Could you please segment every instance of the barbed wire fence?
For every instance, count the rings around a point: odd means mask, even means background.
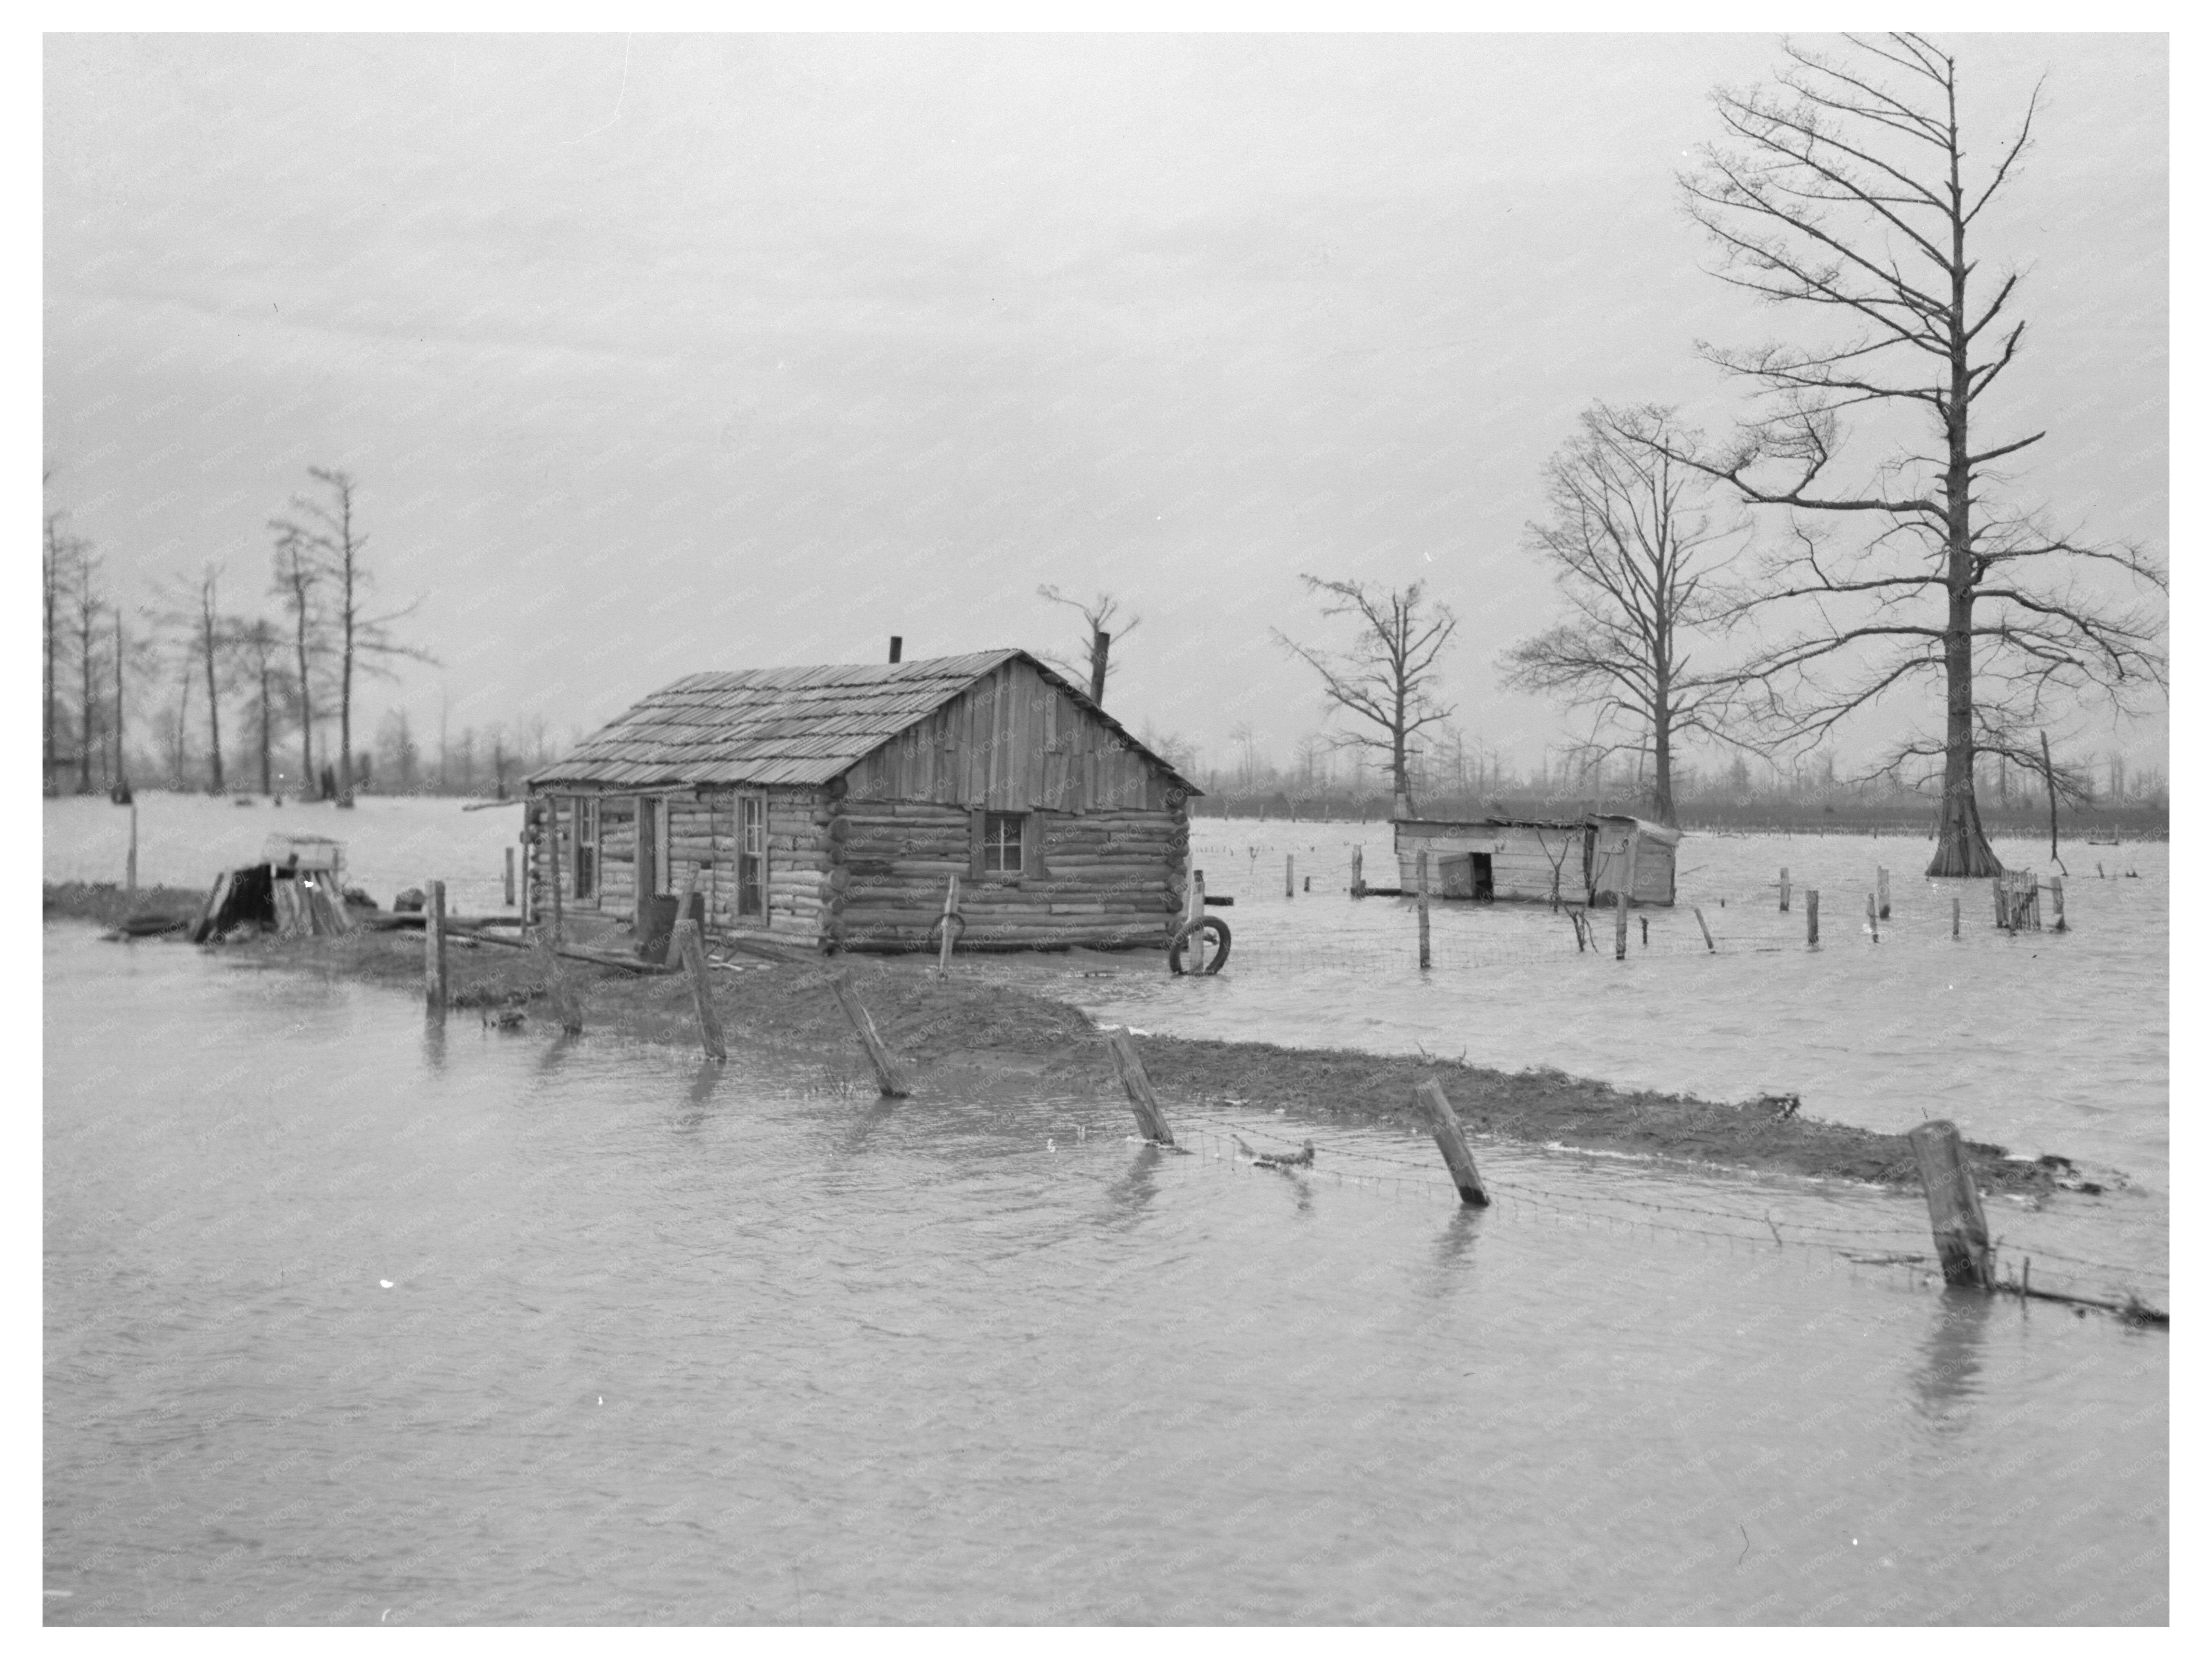
[[[1818,1260],[1859,1273],[1893,1273],[1915,1289],[1943,1284],[1918,1202],[1869,1192],[1836,1199],[1837,1218],[1814,1221],[1797,1212],[1803,1201],[1742,1207],[1658,1198],[1642,1193],[1574,1192],[1528,1174],[1516,1160],[1511,1167],[1486,1169],[1483,1179],[1496,1211],[1534,1223],[1687,1242],[1738,1253]],[[1400,1156],[1359,1145],[1327,1127],[1265,1123],[1208,1106],[1182,1103],[1172,1126],[1177,1146],[1192,1157],[1174,1167],[1199,1179],[1252,1177],[1308,1182],[1394,1203],[1417,1204],[1445,1216],[1462,1202],[1450,1177],[1434,1157]],[[2096,1261],[2036,1241],[2015,1242],[2002,1235],[1993,1241],[2000,1292],[2128,1311],[2160,1321],[2171,1303],[2171,1272],[2162,1266]],[[1136,1135],[1093,1133],[1073,1122],[1050,1145],[1055,1154],[1121,1153]],[[1261,1165],[1252,1155],[1296,1156],[1309,1140],[1317,1153],[1312,1167],[1286,1171]],[[1898,1213],[1863,1218],[1867,1206],[1895,1205]]]

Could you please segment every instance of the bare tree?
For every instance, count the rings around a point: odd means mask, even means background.
[[[1102,707],[1107,679],[1118,665],[1109,661],[1111,644],[1115,634],[1111,626],[1122,606],[1116,597],[1102,590],[1087,601],[1066,595],[1052,584],[1040,585],[1037,594],[1048,601],[1076,610],[1085,619],[1086,631],[1081,655],[1087,666],[1091,697]],[[1118,636],[1124,640],[1140,625],[1142,618],[1132,614],[1119,628]],[[1046,659],[1079,679],[1082,673],[1058,655],[1046,653]]]
[[[1544,476],[1549,517],[1528,527],[1527,546],[1549,565],[1570,611],[1569,619],[1513,647],[1502,660],[1506,683],[1524,690],[1556,695],[1591,715],[1590,744],[1604,755],[1632,750],[1651,757],[1650,809],[1661,823],[1675,823],[1672,759],[1677,742],[1692,732],[1720,739],[1735,682],[1730,674],[1693,668],[1691,634],[1723,608],[1707,580],[1725,564],[1735,532],[1701,510],[1705,477],[1673,459],[1671,450],[1696,445],[1666,410],[1650,407],[1619,410],[1595,404],[1583,414],[1577,434],[1547,461]]]
[[[352,696],[356,672],[392,678],[392,661],[403,659],[430,663],[428,653],[396,641],[392,626],[412,614],[419,601],[388,613],[371,614],[366,605],[372,578],[362,560],[369,540],[356,524],[358,483],[343,470],[311,467],[308,474],[329,493],[327,501],[302,494],[293,499],[297,519],[278,519],[270,523],[279,539],[280,580],[288,562],[295,571],[304,561],[315,566],[329,600],[328,620],[337,650],[339,716],[338,805],[353,805],[355,755],[351,741]],[[299,602],[303,619],[308,596],[303,587]]]
[[[71,634],[79,679],[76,740],[79,794],[92,793],[95,750],[104,751],[102,697],[95,684],[100,677],[100,624],[104,606],[94,586],[99,563],[88,541],[78,545],[70,575]]]
[[[2054,703],[2094,694],[2124,702],[2166,681],[2160,617],[2148,590],[2164,591],[2163,568],[2139,548],[2080,542],[1996,501],[1998,466],[2046,434],[1988,436],[1975,422],[1978,407],[2019,355],[2026,324],[2006,318],[2021,273],[1984,277],[1969,238],[2027,149],[2040,91],[2031,96],[1992,166],[1969,180],[1955,59],[1918,34],[1851,38],[1850,56],[1836,60],[1789,42],[1776,85],[1715,94],[1726,140],[1705,148],[1701,169],[1681,179],[1689,211],[1719,252],[1716,275],[1765,301],[1816,319],[1809,343],[1701,350],[1721,368],[1751,383],[1761,405],[1723,453],[1675,452],[1756,504],[1787,511],[1789,537],[1762,572],[1753,604],[1786,617],[1780,636],[1745,665],[1759,677],[1761,712],[1787,740],[1812,747],[1847,717],[1899,687],[1932,680],[1943,692],[1942,732],[1910,736],[1883,763],[1887,770],[1941,758],[1942,790],[1931,876],[1981,876],[2002,869],[1982,830],[1973,781],[1978,751],[2033,764],[2033,732]],[[1845,415],[1869,411],[1878,431],[1917,422],[1933,446],[1902,445],[1869,465],[1847,457]],[[2098,591],[2100,570],[2138,597],[2117,599]]]
[[[1459,620],[1447,606],[1427,598],[1419,580],[1401,589],[1300,574],[1307,591],[1322,599],[1322,616],[1354,617],[1358,629],[1350,650],[1339,653],[1300,645],[1277,630],[1270,630],[1279,646],[1314,669],[1322,678],[1325,708],[1331,715],[1342,710],[1358,724],[1338,740],[1358,752],[1371,749],[1389,755],[1395,815],[1411,817],[1413,799],[1408,768],[1409,745],[1423,729],[1449,720],[1455,708],[1438,702],[1433,694],[1437,660],[1455,633]]]
[[[303,799],[313,794],[315,777],[313,752],[315,702],[315,665],[325,654],[327,640],[322,611],[323,571],[314,549],[301,532],[280,522],[276,525],[276,542],[273,556],[273,592],[281,599],[291,619],[294,661],[293,692],[297,706],[301,748],[299,792]]]
[[[60,647],[64,636],[65,607],[79,565],[88,557],[89,544],[61,530],[66,510],[48,508],[43,515],[42,554],[44,687],[43,741],[43,792],[50,797],[58,793],[60,708],[62,701]]]
[[[274,794],[272,764],[274,733],[279,720],[289,715],[296,703],[288,676],[277,659],[282,646],[274,626],[265,617],[233,619],[232,632],[245,673],[255,690],[249,712],[258,728],[260,793]]]

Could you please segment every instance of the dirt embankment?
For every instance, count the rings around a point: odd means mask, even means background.
[[[1282,1108],[1291,1120],[1414,1125],[1409,1097],[1419,1082],[1435,1077],[1471,1131],[1534,1144],[1552,1143],[1797,1176],[1916,1186],[1917,1167],[1905,1137],[1823,1121],[1770,1105],[1737,1105],[1624,1090],[1553,1072],[1503,1073],[1448,1060],[1157,1036],[1142,1041],[1145,1062],[1173,1121],[1176,1101]],[[955,975],[943,981],[911,966],[868,957],[769,963],[738,958],[741,969],[716,969],[717,1003],[733,1044],[817,1059],[865,1079],[867,1067],[826,981],[836,972],[849,972],[884,1042],[927,1082],[981,1088],[1029,1081],[1070,1091],[1115,1089],[1102,1038],[1080,1009],[1005,986]],[[571,960],[562,966],[584,1000],[587,1030],[683,1048],[698,1042],[690,988],[681,974],[644,975]],[[384,984],[419,996],[423,975],[420,933],[364,931],[344,938],[281,941],[264,936],[219,947],[279,967]],[[457,1018],[475,1009],[520,1008],[529,1029],[551,1026],[540,968],[525,951],[454,940],[449,953],[449,984]],[[1980,1183],[1989,1192],[2042,1195],[2075,1181],[2065,1161],[2008,1162],[2000,1146],[1968,1142]],[[46,913],[118,924],[127,908],[114,888],[47,887]],[[142,889],[139,910],[191,912],[200,896]]]

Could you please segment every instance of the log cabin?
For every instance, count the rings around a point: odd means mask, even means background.
[[[1402,817],[1394,820],[1394,840],[1403,892],[1416,890],[1418,853],[1428,850],[1431,893],[1441,898],[1534,900],[1607,906],[1624,890],[1633,905],[1672,906],[1675,898],[1674,872],[1680,831],[1625,815],[1593,814],[1574,822],[1502,819],[1460,822]]]
[[[696,673],[646,697],[557,762],[530,775],[526,904],[533,915],[550,908],[555,880],[563,910],[626,916],[641,941],[653,936],[652,921],[696,878],[709,934],[747,931],[828,951],[929,949],[952,876],[959,877],[960,950],[1163,946],[1183,908],[1188,836],[1186,802],[1200,792],[1077,687],[1018,648],[899,662],[895,641],[891,662]]]

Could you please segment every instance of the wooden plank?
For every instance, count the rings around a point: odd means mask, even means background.
[[[1141,1060],[1125,1028],[1106,1033],[1107,1047],[1144,1139],[1164,1147],[1173,1148],[1176,1144]]]
[[[1819,913],[1820,897],[1818,889],[1807,888],[1805,891],[1805,911],[1807,921],[1807,942],[1809,947],[1819,945]]]
[[[1464,1205],[1484,1208],[1491,1203],[1460,1122],[1439,1083],[1432,1078],[1416,1087],[1413,1097],[1415,1110],[1432,1134]]]
[[[1700,908],[1692,906],[1692,914],[1697,921],[1708,948],[1709,953],[1715,951],[1717,948]]]
[[[1921,1175],[1935,1242],[1947,1285],[1990,1289],[1993,1284],[1988,1231],[1978,1194],[1955,1125],[1943,1119],[1922,1123],[1908,1132]]]

